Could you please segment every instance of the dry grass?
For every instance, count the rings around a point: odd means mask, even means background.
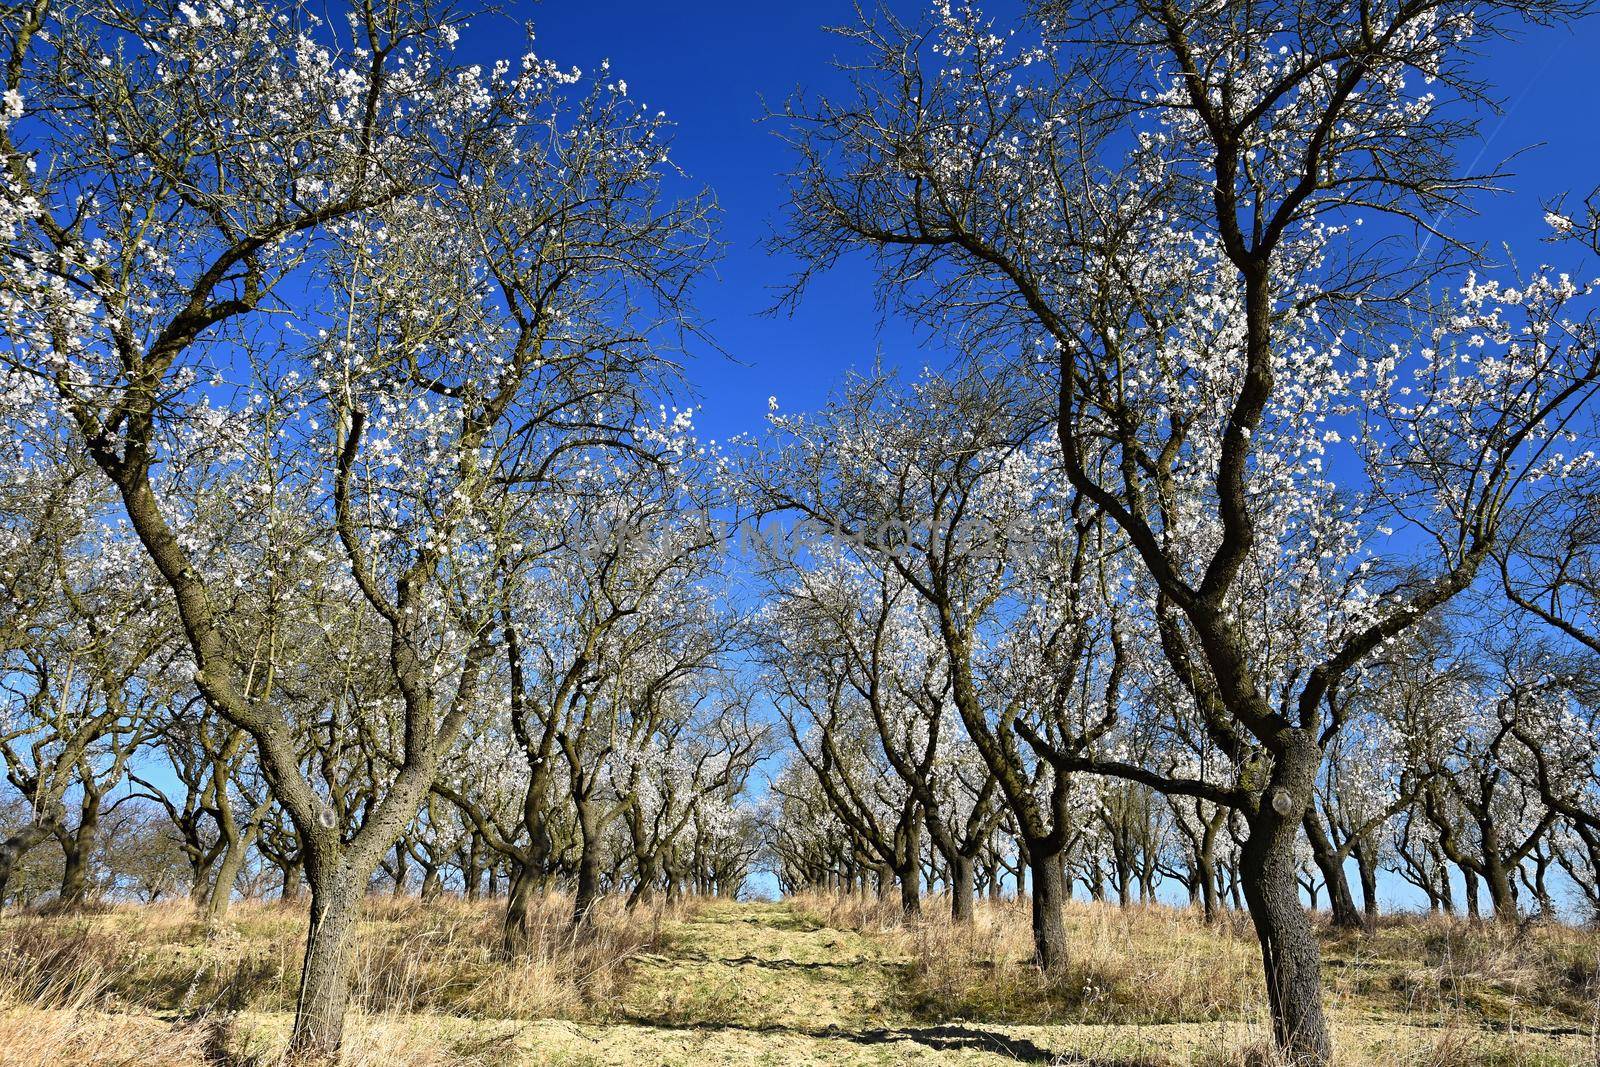
[[[1330,985],[1351,995],[1401,1001],[1412,1012],[1469,1012],[1497,1022],[1513,1023],[1525,1015],[1559,1018],[1582,1024],[1594,1024],[1600,1001],[1600,934],[1596,930],[1543,922],[1523,925],[1481,924],[1440,918],[1390,917],[1368,935],[1330,940],[1324,950],[1333,964]]]
[[[304,908],[258,903],[236,904],[220,927],[208,928],[187,905],[125,907],[80,916],[17,915],[0,924],[0,1064],[73,1063],[90,1067],[230,1061],[253,1065],[271,1062],[285,1035],[277,1018],[293,1011],[305,931]],[[628,912],[616,901],[599,907],[592,928],[576,937],[569,926],[570,901],[555,893],[537,903],[527,955],[512,963],[499,958],[501,903],[370,898],[355,941],[352,963],[353,1028],[346,1063],[459,1064],[486,1061],[466,1047],[482,1043],[470,1034],[419,1040],[417,1027],[388,1021],[401,1016],[435,1016],[479,1020],[544,1018],[595,1019],[607,1016],[626,982],[630,961],[655,946],[670,915],[661,907]],[[245,1013],[267,1023],[247,1028],[237,1022]],[[150,1025],[155,1016],[176,1017],[172,1025]],[[396,1041],[407,1047],[398,1059]]]
[[[1525,1037],[1487,1040],[1481,1030],[1463,1024],[1445,1028],[1414,1043],[1380,1037],[1365,1048],[1344,1049],[1336,1060],[1343,1067],[1570,1067],[1596,1061],[1586,1056],[1579,1061],[1570,1054],[1552,1050],[1547,1043]],[[1265,1036],[1233,1046],[1200,1053],[1191,1061],[1191,1067],[1294,1067],[1293,1063],[1285,1059]]]
[[[1070,960],[1060,975],[1046,977],[1032,966],[1031,919],[1025,902],[981,902],[969,929],[950,922],[946,900],[924,899],[924,916],[912,923],[902,918],[897,900],[865,895],[813,894],[795,899],[799,911],[821,926],[878,934],[907,958],[901,993],[906,1012],[929,1023],[962,1020],[1038,1025],[1108,1026],[1235,1023],[1260,1036],[1201,1053],[1194,1061],[1209,1067],[1277,1067],[1266,1014],[1258,948],[1248,918],[1232,914],[1210,926],[1191,909],[1071,903],[1065,908]],[[1542,923],[1508,926],[1436,917],[1388,916],[1371,932],[1353,935],[1323,930],[1325,1004],[1350,1035],[1344,1062],[1427,1067],[1552,1067],[1579,1062],[1600,1067],[1600,933],[1592,929]],[[1403,1047],[1385,1038],[1401,1029],[1417,1038]],[[1552,1038],[1562,1038],[1566,1051],[1552,1051]],[[1574,1060],[1572,1044],[1590,1049]]]
[[[1159,906],[1122,908],[1073,902],[1064,909],[1070,949],[1068,963],[1059,974],[1046,976],[1031,965],[1033,950],[1030,915],[1025,901],[981,902],[970,928],[951,923],[944,898],[927,900],[921,921],[907,924],[896,908],[872,898],[804,896],[795,903],[826,925],[847,929],[879,929],[911,960],[905,984],[906,1009],[915,1017],[931,1021],[961,1019],[1038,1024],[1133,1024],[1197,1023],[1253,1017],[1264,995],[1256,946],[1248,925],[1233,921],[1208,927],[1192,912]]]
[[[1023,908],[997,906],[967,933],[947,923],[928,924],[903,933],[918,960],[913,985],[922,1011],[938,1011],[940,1003],[970,1005],[969,1014],[1022,1022],[1150,1024],[1207,1022],[1248,1016],[1264,994],[1255,944],[1229,929],[1208,929],[1185,912],[1141,908],[1071,907],[1065,917],[1073,950],[1060,974],[1047,977],[1030,965],[1033,949],[1029,919]],[[970,975],[983,975],[996,995],[963,996]]]
[[[1014,1040],[1086,1067],[1282,1067],[1271,1048],[1253,932],[1242,918],[1211,926],[1186,910],[1074,903],[1066,911],[1071,963],[1048,980],[1032,968],[1029,911],[1014,902],[982,903],[970,929],[949,922],[944,900],[929,898],[921,921],[903,922],[896,900],[817,894],[774,904],[690,903],[675,909],[628,913],[615,901],[604,904],[591,937],[570,936],[565,898],[549,897],[538,908],[528,957],[511,964],[496,957],[502,903],[370,899],[355,945],[353,1006],[343,1062],[354,1067],[531,1067],[538,1064],[903,1064],[995,1065],[1013,1061],[1003,1042]],[[278,905],[246,904],[213,931],[182,905],[112,909],[84,917],[8,914],[0,923],[0,1067],[69,1063],[86,1067],[266,1067],[279,1063],[288,1030],[305,922],[303,911]],[[1324,935],[1325,981],[1342,1067],[1600,1067],[1600,939],[1593,930],[1541,925],[1503,928],[1398,916],[1361,937]]]

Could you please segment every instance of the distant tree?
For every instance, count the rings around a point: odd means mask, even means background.
[[[28,851],[53,836],[64,853],[57,906],[73,909],[87,901],[91,861],[107,795],[121,783],[130,759],[151,735],[161,714],[186,686],[184,662],[141,552],[123,528],[100,525],[107,488],[95,472],[52,447],[53,441],[34,439],[15,456],[0,505],[0,599],[8,621],[0,629],[0,696],[5,702],[0,727],[0,756],[6,781],[25,802],[32,816],[9,829],[0,844],[0,903],[4,900],[12,871]]]

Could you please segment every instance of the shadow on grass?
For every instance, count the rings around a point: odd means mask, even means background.
[[[904,970],[910,965],[897,961],[887,961],[866,957],[837,961],[817,961],[807,962],[784,958],[762,957],[747,955],[736,957],[718,957],[696,952],[681,952],[670,957],[666,956],[660,957],[670,962],[686,962],[717,965],[740,966],[752,966],[776,970],[826,971],[868,968],[890,971]]]
[[[985,1052],[1002,1055],[1022,1063],[1056,1063],[1061,1061],[1050,1051],[1025,1038],[1015,1038],[996,1032],[959,1024],[947,1024],[925,1028],[904,1028],[851,1031],[829,1029],[815,1036],[847,1040],[864,1045],[872,1045],[911,1041],[939,1051],[950,1050]],[[1108,1063],[1103,1067],[1115,1067]]]
[[[938,1051],[984,1052],[1006,1057],[1020,1063],[1056,1064],[1077,1067],[1150,1067],[1150,1060],[1143,1058],[1089,1056],[1073,1052],[1057,1053],[1030,1040],[963,1024],[950,1024],[927,1027],[874,1028],[857,1030],[834,1026],[814,1030],[777,1024],[743,1026],[730,1023],[674,1022],[635,1016],[629,1022],[656,1029],[700,1033],[742,1033],[758,1035],[781,1035],[815,1040],[840,1041],[866,1046],[911,1042]]]
[[[825,925],[814,917],[794,912],[768,912],[760,915],[733,917],[719,920],[711,919],[707,922],[719,922],[724,925],[751,925],[786,932],[810,933],[828,929]]]

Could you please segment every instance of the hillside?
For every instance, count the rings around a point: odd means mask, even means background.
[[[533,957],[513,966],[494,960],[496,905],[372,898],[358,942],[356,1014],[345,1062],[363,1065],[661,1064],[666,1065],[1063,1063],[1117,1067],[1259,1064],[1267,1038],[1248,927],[1209,929],[1184,912],[1078,904],[1069,909],[1073,963],[1049,985],[1022,964],[1029,944],[1026,913],[1008,903],[983,905],[973,932],[959,933],[939,917],[903,927],[866,900],[813,897],[775,903],[701,902],[633,914],[609,907],[590,938],[576,945],[561,933],[562,900],[548,900]],[[78,1063],[90,1067],[274,1063],[290,1019],[302,917],[285,906],[245,904],[210,934],[183,907],[124,908],[86,917],[7,916],[0,935],[0,1065]],[[1328,992],[1342,1064],[1550,1066],[1595,1062],[1595,935],[1558,926],[1501,932],[1440,921],[1403,918],[1361,938],[1325,942]]]

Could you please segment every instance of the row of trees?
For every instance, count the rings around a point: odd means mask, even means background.
[[[1024,782],[1022,817],[959,719],[931,621],[918,619],[908,586],[853,560],[780,592],[788,629],[772,632],[770,648],[787,664],[779,710],[798,753],[773,782],[766,842],[768,860],[785,892],[813,887],[898,893],[905,914],[919,915],[923,886],[942,885],[957,923],[972,920],[974,896],[1026,893],[1031,876],[1060,881],[1060,893],[1032,894],[1040,965],[1059,965],[1068,955],[1060,924],[1060,899],[1080,886],[1086,897],[1122,903],[1186,900],[1212,922],[1227,905],[1243,910],[1241,858],[1247,825],[1238,811],[1202,798],[1163,791],[1131,777],[1057,773],[1043,738],[1074,728],[1055,716],[1072,713],[1049,664],[1025,678],[1000,628],[975,648],[979,694],[990,708],[1005,772]],[[1484,632],[1482,617],[1435,620],[1378,656],[1334,698],[1347,722],[1322,764],[1295,853],[1296,875],[1306,905],[1326,908],[1334,927],[1360,932],[1379,915],[1379,880],[1406,887],[1432,911],[1514,922],[1529,914],[1592,921],[1600,912],[1600,860],[1586,812],[1600,795],[1597,732],[1588,657],[1561,652],[1503,609],[1475,604],[1495,625]],[[1113,742],[1132,763],[1179,767],[1216,761],[1198,730],[1161,731],[1144,721]],[[1036,694],[1037,706],[1011,710],[1010,686]],[[1052,596],[1040,588],[1008,595]]]
[[[784,687],[805,761],[831,813],[885,862],[904,865],[918,818],[958,859],[977,791],[928,783],[919,763],[940,721],[914,690],[942,688],[965,737],[937,734],[977,752],[1030,867],[1040,965],[1060,960],[1063,861],[1102,797],[1149,789],[1201,827],[1223,810],[1237,843],[1236,878],[1259,939],[1276,1041],[1297,1064],[1330,1061],[1317,942],[1300,895],[1301,840],[1326,857],[1371,832],[1400,800],[1419,800],[1444,855],[1479,864],[1502,903],[1510,873],[1562,816],[1573,835],[1593,811],[1593,733],[1564,654],[1592,649],[1592,398],[1600,378],[1593,284],[1548,267],[1508,282],[1487,280],[1473,251],[1440,229],[1497,176],[1462,171],[1456,150],[1472,141],[1491,89],[1475,76],[1474,47],[1525,24],[1578,18],[1587,5],[1546,0],[1486,4],[1037,0],[1003,23],[951,1],[911,23],[881,11],[848,28],[847,91],[792,102],[785,114],[798,160],[782,245],[806,264],[794,290],[847,254],[875,262],[885,303],[968,355],[962,373],[903,392],[866,385],[817,418],[786,420],[768,488],[857,547],[799,581],[778,566],[777,646],[838,648]],[[1509,676],[1471,683],[1411,649],[1429,624],[1498,570],[1511,599],[1547,615],[1566,643],[1516,654]],[[900,773],[872,825],[845,746],[893,703],[923,726],[880,730],[884,759]],[[1594,226],[1552,206],[1556,237],[1592,238]],[[1519,789],[1541,793],[1534,826],[1506,817]],[[1390,687],[1384,672],[1418,673],[1406,691]],[[1417,706],[1392,714],[1384,705],[1408,690]]]
[[[290,1056],[332,1057],[340,1045],[348,986],[346,959],[362,896],[384,869],[399,884],[417,867],[429,892],[450,872],[468,893],[490,878],[507,886],[506,949],[518,950],[533,892],[557,879],[572,886],[579,925],[602,889],[735,891],[750,865],[752,822],[734,803],[767,737],[731,664],[742,634],[728,594],[713,474],[681,414],[657,406],[675,377],[673,354],[698,330],[686,297],[714,253],[710,197],[684,187],[667,158],[668,125],[603,70],[591,78],[531,53],[480,66],[455,57],[461,12],[423,0],[357,1],[323,19],[304,3],[40,2],[5,9],[4,74],[0,413],[7,427],[0,569],[6,773],[22,800],[0,852],[0,881],[51,836],[68,851],[61,900],[78,900],[98,819],[118,803],[154,805],[168,816],[197,898],[219,914],[246,867],[273,866],[286,894],[309,885],[310,924]]]
[[[666,125],[605,71],[591,79],[532,54],[484,66],[456,59],[459,16],[424,0],[357,1],[324,24],[303,4],[33,1],[4,11],[0,410],[8,435],[0,493],[4,760],[17,796],[0,850],[0,880],[54,839],[64,904],[86,897],[101,820],[132,812],[167,827],[197,899],[217,915],[247,871],[311,898],[293,1055],[332,1057],[343,1033],[347,953],[362,895],[377,883],[505,892],[505,951],[523,947],[531,895],[556,881],[571,886],[580,929],[600,892],[737,891],[759,847],[785,884],[897,884],[909,912],[931,867],[964,919],[979,888],[1029,890],[1040,967],[1065,961],[1061,905],[1074,881],[1148,896],[1172,876],[1213,912],[1229,896],[1255,921],[1278,1042],[1300,1063],[1329,1061],[1317,946],[1302,890],[1327,894],[1338,921],[1357,924],[1346,860],[1371,903],[1383,867],[1450,901],[1452,866],[1483,882],[1496,915],[1549,896],[1558,869],[1593,899],[1600,824],[1589,656],[1600,650],[1593,593],[1595,286],[1552,268],[1498,284],[1436,223],[1491,179],[1456,167],[1487,89],[1472,78],[1471,47],[1521,22],[1581,15],[1577,1],[1030,4],[1014,28],[945,2],[917,23],[877,14],[856,28],[844,97],[796,100],[784,118],[798,159],[782,246],[812,273],[861,250],[880,268],[885,301],[963,354],[948,374],[858,376],[820,413],[773,416],[768,436],[724,452],[695,441],[688,415],[668,408],[678,352],[699,333],[690,294],[715,252],[713,207],[668,162]],[[739,800],[773,739],[793,750],[761,812]],[[1551,204],[1561,255],[1595,249],[1595,217]],[[748,515],[774,520],[735,562],[728,534]]]
[[[517,952],[531,894],[561,882],[576,888],[575,922],[581,922],[601,887],[627,887],[636,901],[655,891],[735,892],[756,848],[754,818],[735,801],[769,746],[728,666],[733,615],[716,604],[710,545],[671,540],[683,530],[640,526],[640,496],[621,523],[582,500],[567,516],[568,531],[592,538],[587,549],[552,543],[543,562],[524,571],[522,592],[542,608],[523,628],[512,626],[458,740],[442,759],[428,795],[368,879],[422,892],[510,892],[506,951]],[[212,712],[193,681],[180,630],[127,531],[97,525],[106,503],[33,453],[23,495],[0,508],[10,548],[1,571],[15,615],[3,646],[7,714],[0,746],[12,802],[0,819],[0,901],[50,898],[54,908],[75,908],[101,896],[155,897],[184,890],[212,922],[222,917],[237,886],[296,898],[304,880],[307,853],[245,732]],[[291,729],[300,767],[317,786],[327,821],[348,830],[368,818],[394,765],[395,697],[372,672],[380,633],[345,617],[320,624],[327,660],[294,681]],[[323,567],[313,580],[321,606],[334,580]],[[230,613],[238,623],[261,605],[235,601]]]

